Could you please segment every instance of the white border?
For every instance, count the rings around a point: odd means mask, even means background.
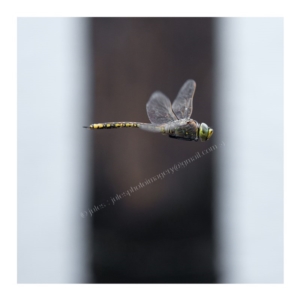
[[[22,298],[39,299],[68,298],[77,297],[94,299],[105,296],[121,299],[125,296],[134,299],[153,299],[153,297],[179,299],[185,298],[210,299],[215,298],[222,299],[228,295],[232,299],[272,299],[284,299],[289,292],[293,293],[293,298],[297,298],[299,279],[299,218],[299,162],[299,152],[298,136],[300,127],[298,123],[299,117],[298,103],[300,98],[299,91],[299,55],[300,51],[299,42],[299,11],[296,1],[235,1],[186,1],[178,3],[173,2],[152,1],[148,3],[137,1],[114,1],[109,4],[105,1],[84,1],[80,3],[72,1],[11,1],[1,5],[0,31],[1,43],[0,69],[1,75],[1,107],[0,111],[1,145],[1,192],[2,214],[0,219],[1,237],[1,284],[5,283],[6,287],[1,289],[2,294],[9,295],[9,299]],[[285,284],[279,285],[148,285],[16,285],[16,178],[16,67],[16,20],[17,16],[265,16],[284,17],[285,51],[285,78],[284,142],[284,160],[285,166],[284,189],[285,211]]]

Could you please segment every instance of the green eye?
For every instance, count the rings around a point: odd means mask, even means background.
[[[205,123],[201,123],[199,130],[199,136],[201,140],[201,141],[205,141],[207,140],[208,132],[208,127]]]
[[[213,133],[213,129],[207,126],[207,124],[203,123],[201,123],[198,130],[198,134],[202,142],[206,141],[211,137]]]
[[[211,128],[210,127],[208,131],[208,135],[207,139],[209,139],[212,135],[213,133],[213,129]]]

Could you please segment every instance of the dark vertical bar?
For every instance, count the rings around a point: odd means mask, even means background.
[[[91,131],[94,140],[93,181],[93,202],[91,206],[98,206],[92,217],[93,230],[91,246],[94,283],[216,283],[216,276],[214,268],[213,206],[212,153],[165,177],[145,186],[140,184],[213,145],[213,141],[201,143],[178,141],[164,136],[131,129]],[[212,30],[213,20],[209,18],[96,18],[92,20],[93,44],[94,82],[94,116],[90,123],[116,121],[131,121],[148,122],[146,111],[146,104],[152,92],[160,90],[173,101],[183,83],[188,79],[194,79],[197,84],[192,117],[199,122],[204,122],[214,127],[212,123],[212,71],[213,67]],[[122,195],[137,186],[141,187],[130,195]]]

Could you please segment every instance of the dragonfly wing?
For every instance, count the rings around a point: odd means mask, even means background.
[[[151,96],[146,106],[147,113],[150,121],[154,124],[162,124],[177,120],[177,119],[172,110],[171,103],[169,99],[163,94],[160,92],[154,92]]]
[[[192,114],[193,104],[193,97],[195,92],[196,86],[196,84],[194,80],[189,80],[184,83],[184,84],[180,90],[176,98],[173,103],[172,108],[178,119],[190,118],[191,114]]]

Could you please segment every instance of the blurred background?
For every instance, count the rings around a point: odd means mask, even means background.
[[[18,18],[18,283],[283,283],[283,18]],[[153,91],[160,90],[173,101],[186,79],[193,79],[197,82],[192,119],[206,123],[214,129],[214,136],[206,143],[175,140],[162,135],[131,129],[88,131],[81,126],[99,122],[120,121],[148,122],[146,104]],[[216,149],[180,170],[133,193],[113,205],[111,198],[195,155],[215,145]],[[102,207],[96,211],[91,215],[92,207]]]

